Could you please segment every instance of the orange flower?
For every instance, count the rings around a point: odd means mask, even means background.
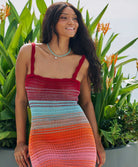
[[[101,25],[102,24],[98,23],[97,28],[98,32],[102,31],[101,30]]]
[[[106,34],[109,29],[112,29],[110,28],[109,27],[110,23],[105,23],[107,24],[101,23],[103,24],[98,23],[97,28],[98,32],[102,31],[104,35]]]
[[[113,55],[115,54],[108,56],[106,56],[106,60],[102,60],[107,64],[108,69],[114,60],[114,64],[116,64],[118,55]]]
[[[10,14],[10,6],[6,5],[7,6],[2,5],[2,8],[0,10],[0,20],[2,21],[6,19],[6,16],[7,18]]]

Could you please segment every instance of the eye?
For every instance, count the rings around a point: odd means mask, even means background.
[[[75,20],[77,21],[78,20],[76,16],[75,18],[72,19]]]
[[[68,17],[62,16],[61,15],[60,19],[66,20],[67,18]]]

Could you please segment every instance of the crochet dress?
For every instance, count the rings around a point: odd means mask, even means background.
[[[31,74],[26,75],[25,86],[26,90],[32,117],[31,123],[31,127],[29,139],[29,151],[31,162],[33,167],[95,167],[96,157],[96,149],[95,142],[93,134],[92,129],[89,122],[82,109],[78,103],[78,97],[80,93],[80,82],[76,78],[79,71],[85,59],[84,55],[82,56],[76,69],[74,73],[71,78],[63,78],[61,79],[44,77],[34,74],[35,50],[35,45],[33,42],[32,46],[31,65]]]

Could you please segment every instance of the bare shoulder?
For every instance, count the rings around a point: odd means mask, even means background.
[[[85,56],[84,64],[83,62],[85,68],[88,69],[89,65],[89,62]]]
[[[89,62],[85,56],[85,59],[82,65],[82,70],[84,74],[86,74],[89,67]]]
[[[21,60],[24,62],[28,62],[30,60],[31,54],[31,47],[32,49],[31,43],[27,43],[29,44],[24,44],[20,49],[17,59],[18,60],[16,61]]]
[[[19,54],[23,54],[26,55],[27,53],[27,56],[30,51],[31,53],[31,49],[32,47],[30,43],[26,44],[24,44],[20,49]]]

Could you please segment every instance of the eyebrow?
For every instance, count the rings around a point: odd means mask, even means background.
[[[68,13],[60,13],[62,14],[69,15]],[[76,14],[72,14],[72,15],[77,16]]]

